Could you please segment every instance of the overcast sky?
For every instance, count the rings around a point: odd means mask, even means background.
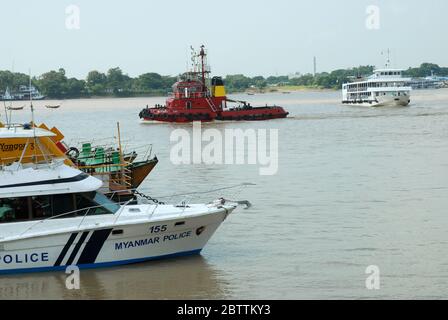
[[[423,62],[433,62],[448,67],[448,0],[231,0],[220,1],[194,0],[186,1],[116,0],[2,0],[0,6],[0,27],[1,33],[0,68],[28,73],[30,68],[33,75],[39,75],[46,71],[63,67],[69,76],[85,78],[88,71],[95,69],[104,72],[113,67],[120,67],[132,77],[147,72],[156,72],[166,75],[175,75],[185,70],[189,45],[197,47],[202,44],[207,46],[213,74],[222,75],[241,73],[248,75],[280,75],[295,72],[307,73],[313,70],[313,55],[317,56],[318,71],[330,71],[335,69],[368,64],[383,66],[385,59],[380,53],[390,47],[393,66],[406,68],[419,65]],[[71,28],[77,25],[72,14],[66,14],[66,7],[73,4],[80,8],[79,29],[68,29],[67,22]],[[366,10],[371,5],[377,6],[379,10],[379,26],[376,14]]]

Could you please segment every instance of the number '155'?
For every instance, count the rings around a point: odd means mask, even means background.
[[[165,232],[167,229],[167,225],[164,225],[160,226],[152,226],[150,229],[150,233],[156,233]]]

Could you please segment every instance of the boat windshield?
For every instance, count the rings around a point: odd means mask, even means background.
[[[108,198],[104,195],[100,193],[96,192],[94,195],[93,199],[92,199],[95,203],[104,208],[111,213],[115,213],[120,209],[120,205],[119,205]]]

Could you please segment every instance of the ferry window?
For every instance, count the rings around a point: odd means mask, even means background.
[[[187,101],[186,104],[186,109],[191,109],[192,108],[192,104],[191,101]]]

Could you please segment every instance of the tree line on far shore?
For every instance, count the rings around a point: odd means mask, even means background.
[[[177,81],[177,77],[161,75],[157,73],[145,73],[137,77],[133,78],[123,73],[119,67],[110,69],[105,73],[94,71],[89,72],[85,80],[81,80],[74,78],[68,78],[64,69],[48,72],[32,79],[32,83],[45,97],[58,99],[103,96],[127,97],[136,96],[155,96],[165,95],[169,93],[173,84]],[[374,66],[361,66],[356,68],[346,69],[341,69],[330,72],[323,72],[315,75],[309,74],[289,76],[271,76],[266,78],[262,76],[248,77],[241,74],[233,75],[227,75],[224,80],[228,92],[243,92],[247,90],[262,90],[284,86],[300,86],[314,88],[338,89],[344,83],[355,77],[369,75],[374,71]],[[8,88],[13,92],[18,90],[19,86],[29,84],[28,75],[21,73],[15,73],[8,71],[0,71],[0,96]],[[423,63],[420,67],[407,69],[403,75],[410,77],[424,77],[433,75],[448,77],[448,69],[431,63]]]

